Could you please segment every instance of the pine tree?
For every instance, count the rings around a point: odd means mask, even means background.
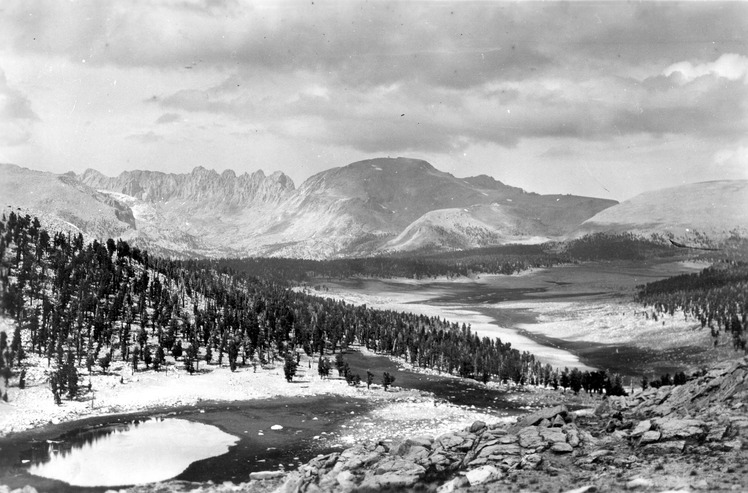
[[[286,380],[290,383],[293,379],[296,373],[298,364],[295,357],[294,357],[293,353],[289,352],[285,358],[284,369],[284,373]]]
[[[75,366],[75,361],[72,352],[68,352],[66,362],[63,368],[63,374],[66,381],[66,386],[68,397],[70,399],[74,399],[79,390],[79,378],[77,370]]]
[[[160,367],[165,363],[165,352],[163,347],[159,345],[156,350],[155,357],[153,361],[153,367],[155,371],[159,371]]]
[[[172,349],[172,355],[175,359],[175,360],[179,358],[183,355],[183,349],[182,345],[181,340],[178,340]]]
[[[111,363],[111,357],[110,353],[107,352],[103,357],[99,358],[98,363],[101,368],[103,373],[106,373]]]
[[[581,371],[577,368],[573,368],[569,375],[569,385],[571,389],[576,396],[582,388],[582,375]]]
[[[235,340],[232,339],[229,344],[228,350],[228,354],[230,369],[232,372],[236,370],[237,365],[238,351],[238,346]]]
[[[138,345],[137,345],[132,349],[131,361],[133,373],[137,372],[140,353],[140,350]]]
[[[25,353],[23,349],[22,341],[21,336],[21,328],[19,324],[16,324],[12,342],[11,349],[19,366],[25,357]]]
[[[150,368],[149,367],[153,361],[153,357],[150,349],[147,345],[144,347],[143,354],[143,360],[146,366],[146,368]]]
[[[328,358],[320,356],[318,364],[318,374],[323,378],[329,377],[329,375],[331,368],[331,364]]]
[[[386,392],[387,391],[390,385],[395,382],[395,377],[390,374],[391,373],[385,372],[384,373],[382,379],[383,388]]]

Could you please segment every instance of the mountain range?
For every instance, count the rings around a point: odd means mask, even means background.
[[[464,249],[501,244],[565,239],[588,232],[611,230],[664,231],[671,226],[676,237],[678,228],[704,229],[698,221],[664,217],[684,210],[677,203],[677,188],[661,195],[645,195],[620,204],[611,200],[570,195],[540,195],[507,185],[485,175],[462,179],[438,170],[424,160],[404,158],[377,158],[327,170],[308,178],[297,188],[289,177],[279,171],[268,176],[261,171],[237,176],[231,169],[220,173],[200,167],[187,174],[172,174],[150,171],[126,171],[112,178],[90,169],[79,175],[45,173],[7,164],[0,166],[0,195],[4,205],[20,208],[65,228],[99,238],[122,238],[155,253],[180,257],[271,256],[322,258],[371,255],[391,252]],[[709,222],[725,231],[746,225],[745,206],[737,216],[735,211],[747,203],[748,181],[695,184],[687,193],[704,202],[735,196],[733,203],[716,211],[727,219],[722,223]],[[652,220],[660,196],[674,205]]]

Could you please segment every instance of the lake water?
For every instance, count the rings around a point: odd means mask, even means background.
[[[64,482],[74,486],[118,486],[149,483],[173,478],[184,472],[192,462],[225,454],[239,439],[211,425],[179,419],[167,418],[107,426],[85,431],[63,442],[47,441],[37,446],[33,453],[36,459],[28,470],[31,474]]]
[[[365,418],[376,404],[369,401],[329,395],[296,398],[270,399],[232,403],[205,403],[199,406],[187,406],[164,413],[145,412],[137,416],[103,417],[86,419],[0,439],[0,483],[16,488],[29,484],[44,492],[103,492],[109,486],[120,486],[123,474],[128,485],[172,478],[189,481],[238,482],[247,481],[250,471],[293,469],[319,454],[333,451],[343,435],[351,434],[350,422],[355,417]],[[380,376],[385,370],[395,375],[397,387],[433,392],[437,398],[462,406],[473,406],[501,418],[523,413],[504,391],[486,388],[474,381],[409,372],[387,357],[367,355],[352,351],[345,354],[352,370],[364,375],[368,368]],[[115,453],[115,458],[105,458],[105,450]],[[101,486],[90,487],[83,484],[97,484]],[[135,469],[142,461],[145,467]],[[282,429],[274,429],[274,425],[282,425]],[[198,445],[190,444],[193,437]],[[159,472],[159,478],[150,475]]]

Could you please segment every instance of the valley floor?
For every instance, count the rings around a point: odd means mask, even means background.
[[[512,276],[488,275],[475,279],[461,278],[461,282],[427,279],[418,281],[401,279],[381,280],[370,279],[320,282],[314,294],[331,297],[353,304],[384,310],[404,311],[471,324],[472,330],[480,336],[496,337],[518,349],[533,353],[543,362],[559,368],[604,369],[630,377],[626,382],[637,382],[641,376],[654,377],[683,370],[691,372],[712,362],[735,356],[726,343],[714,349],[709,331],[701,328],[698,321],[684,318],[683,313],[654,317],[653,310],[632,301],[635,285],[678,273],[696,271],[705,265],[681,262],[646,265],[622,262],[618,264],[607,263],[574,265],[535,270]]]

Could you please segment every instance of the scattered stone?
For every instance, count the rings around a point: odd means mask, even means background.
[[[259,471],[257,472],[251,472],[249,476],[251,480],[259,480],[261,481],[283,477],[286,473],[283,471]]]
[[[522,417],[516,424],[511,427],[509,431],[516,430],[537,424],[544,419],[552,420],[557,415],[562,415],[562,418],[568,414],[568,408],[564,405],[560,405],[549,408],[543,409],[534,413]]]
[[[637,425],[632,431],[630,435],[633,437],[636,437],[642,435],[650,430],[652,426],[651,420],[647,419],[646,420],[640,421]]]
[[[518,437],[512,434],[508,434],[503,436],[498,439],[499,443],[504,444],[517,443],[518,441]]]
[[[566,431],[566,435],[567,443],[573,447],[577,447],[580,443],[580,439],[578,431],[575,429],[569,429]]]
[[[681,440],[677,440],[675,441],[669,441],[653,443],[649,444],[644,447],[644,450],[649,452],[665,454],[670,453],[681,453],[685,446],[685,441]]]
[[[748,491],[748,484],[739,465],[745,463],[744,443],[748,443],[748,421],[744,407],[735,407],[748,397],[748,358],[743,358],[743,366],[726,365],[717,376],[692,379],[683,386],[640,391],[630,398],[606,399],[606,405],[600,406],[601,416],[582,411],[571,415],[564,406],[542,410],[521,418],[513,425],[475,421],[462,431],[447,433],[437,438],[421,437],[398,441],[355,445],[341,454],[318,457],[288,475],[280,491],[291,493],[301,492],[405,490],[447,493],[469,490],[482,493],[507,489],[508,485],[526,491],[563,491],[571,485],[581,486],[566,493],[590,493],[594,491],[653,490],[656,485],[662,489],[704,489]],[[437,489],[437,477],[444,481]],[[695,477],[686,477],[691,470]]]
[[[518,434],[519,443],[523,448],[528,449],[535,449],[544,446],[545,444],[538,431],[538,428],[534,426],[529,426],[521,430]]]
[[[423,436],[416,437],[407,439],[407,442],[427,448],[431,448],[434,441],[433,437]]]
[[[564,493],[591,493],[597,490],[596,486],[592,485],[586,485],[581,487],[570,490],[565,491]]]
[[[647,489],[653,487],[653,482],[648,479],[639,477],[641,478],[636,478],[627,482],[626,484],[626,488],[631,490],[636,489]]]
[[[727,434],[728,428],[727,426],[715,426],[710,428],[709,432],[706,438],[706,441],[711,442],[718,442],[722,440],[725,436]]]
[[[472,467],[476,467],[488,464],[489,460],[487,457],[481,457],[483,458],[479,458],[469,461],[466,462],[466,465]]]
[[[658,428],[661,433],[661,440],[667,440],[675,438],[690,439],[696,439],[706,437],[706,426],[703,421],[695,419],[680,419],[669,417],[664,418],[657,418],[652,421],[654,425]]]
[[[461,491],[466,487],[470,486],[468,479],[464,476],[458,476],[445,483],[438,488],[437,489],[437,493],[452,493],[456,491]]]
[[[564,442],[557,442],[559,443],[554,443],[551,447],[551,451],[555,452],[556,453],[570,453],[573,451],[573,447],[569,444]]]
[[[484,483],[490,480],[501,478],[501,472],[496,467],[489,465],[485,465],[478,468],[468,471],[465,475],[471,487],[472,486]]]
[[[590,459],[594,460],[604,456],[612,455],[613,451],[606,449],[602,449],[591,452],[588,456]]]
[[[518,444],[498,444],[493,446],[487,447],[481,451],[479,456],[484,457],[488,457],[494,455],[521,455],[521,450]]]
[[[658,441],[661,437],[661,433],[658,431],[648,431],[643,433],[640,440],[640,444],[644,444],[651,443]]]
[[[427,440],[411,439],[407,439],[404,441],[393,445],[389,451],[391,454],[399,456],[405,459],[417,462],[425,461],[429,455],[431,443]]]
[[[372,476],[366,476],[360,485],[360,490],[392,490],[409,488],[416,484],[421,476],[392,471]]]
[[[482,421],[478,420],[478,421],[473,422],[469,429],[470,434],[471,433],[476,434],[486,429],[486,423]]]
[[[566,434],[559,428],[540,428],[538,431],[541,438],[545,441],[553,443],[566,443],[567,439]]]
[[[532,454],[528,454],[523,457],[520,462],[520,467],[523,469],[537,469],[543,461],[542,455],[535,453]]]
[[[741,450],[743,446],[742,440],[738,438],[730,441],[723,442],[724,446],[733,450]]]
[[[701,480],[695,482],[691,484],[692,488],[694,489],[701,490],[705,490],[709,489],[709,485],[707,481],[705,479],[701,479]]]

